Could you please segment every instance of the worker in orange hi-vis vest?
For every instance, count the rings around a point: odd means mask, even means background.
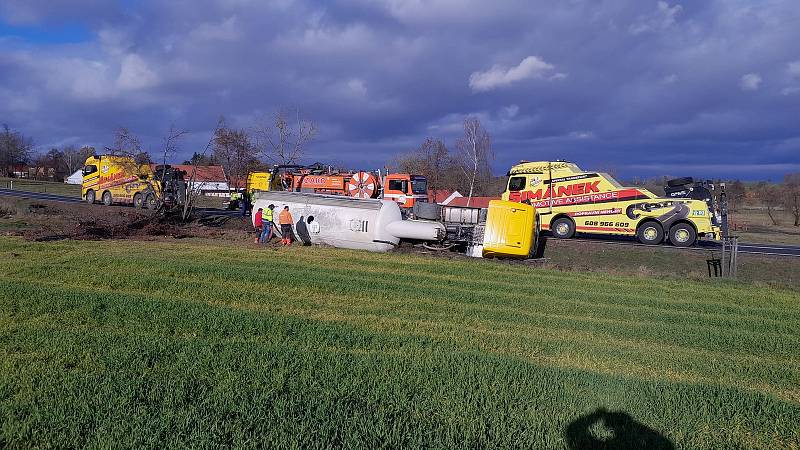
[[[283,245],[291,245],[292,241],[292,231],[293,217],[289,211],[289,207],[286,205],[279,215],[279,222],[281,227],[282,241]]]

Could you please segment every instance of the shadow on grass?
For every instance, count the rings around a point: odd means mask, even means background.
[[[675,448],[672,442],[655,430],[635,421],[631,416],[623,412],[611,412],[602,407],[593,412],[579,417],[568,425],[565,430],[565,437],[569,448],[574,450],[579,449],[661,449],[666,450]]]

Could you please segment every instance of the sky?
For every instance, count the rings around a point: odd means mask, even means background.
[[[204,149],[221,114],[230,126],[248,129],[266,123],[277,108],[297,108],[319,126],[316,140],[309,147],[304,162],[318,161],[366,169],[380,167],[399,154],[415,149],[427,137],[443,138],[452,151],[465,117],[477,116],[492,136],[495,173],[502,174],[518,160],[570,160],[587,169],[613,171],[622,177],[665,175],[778,180],[787,172],[800,172],[800,9],[796,0],[718,0],[696,1],[605,0],[383,0],[162,0],[1,0],[0,5],[0,121],[33,138],[39,150],[66,145],[110,146],[115,128],[126,126],[156,155],[171,125],[189,132],[181,142],[177,160]]]

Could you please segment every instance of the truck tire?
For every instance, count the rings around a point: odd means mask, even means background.
[[[113,198],[111,193],[109,192],[111,191],[105,191],[102,196],[102,203],[106,206],[111,206],[113,202]]]
[[[564,217],[560,217],[551,223],[550,230],[553,236],[560,239],[568,239],[573,237],[575,233],[575,224],[570,218]]]
[[[156,202],[155,198],[152,194],[148,194],[145,199],[144,204],[144,208],[155,210],[156,208]]]
[[[86,202],[90,204],[94,204],[96,200],[96,195],[94,190],[88,190],[86,194]]]
[[[139,209],[143,207],[143,203],[144,203],[143,197],[141,193],[136,193],[133,198],[133,204],[134,208]]]
[[[692,225],[685,223],[679,223],[671,226],[669,233],[669,240],[675,247],[691,247],[696,241],[696,233]]]
[[[658,245],[664,240],[664,234],[663,227],[658,222],[652,221],[643,222],[637,229],[636,234],[637,239],[643,244],[650,245]]]
[[[692,177],[682,177],[680,178],[672,179],[667,181],[667,186],[670,187],[678,187],[693,183],[694,181]]]

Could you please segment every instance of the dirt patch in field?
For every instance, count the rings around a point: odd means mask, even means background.
[[[35,200],[2,198],[0,202],[0,234],[20,236],[33,241],[51,241],[64,239],[87,240],[120,239],[141,239],[145,240],[178,239],[192,237],[226,239],[241,241],[246,239],[251,228],[248,218],[209,215],[198,215],[187,221],[181,219],[180,214],[166,214],[120,206],[105,207],[100,205],[74,204]]]

